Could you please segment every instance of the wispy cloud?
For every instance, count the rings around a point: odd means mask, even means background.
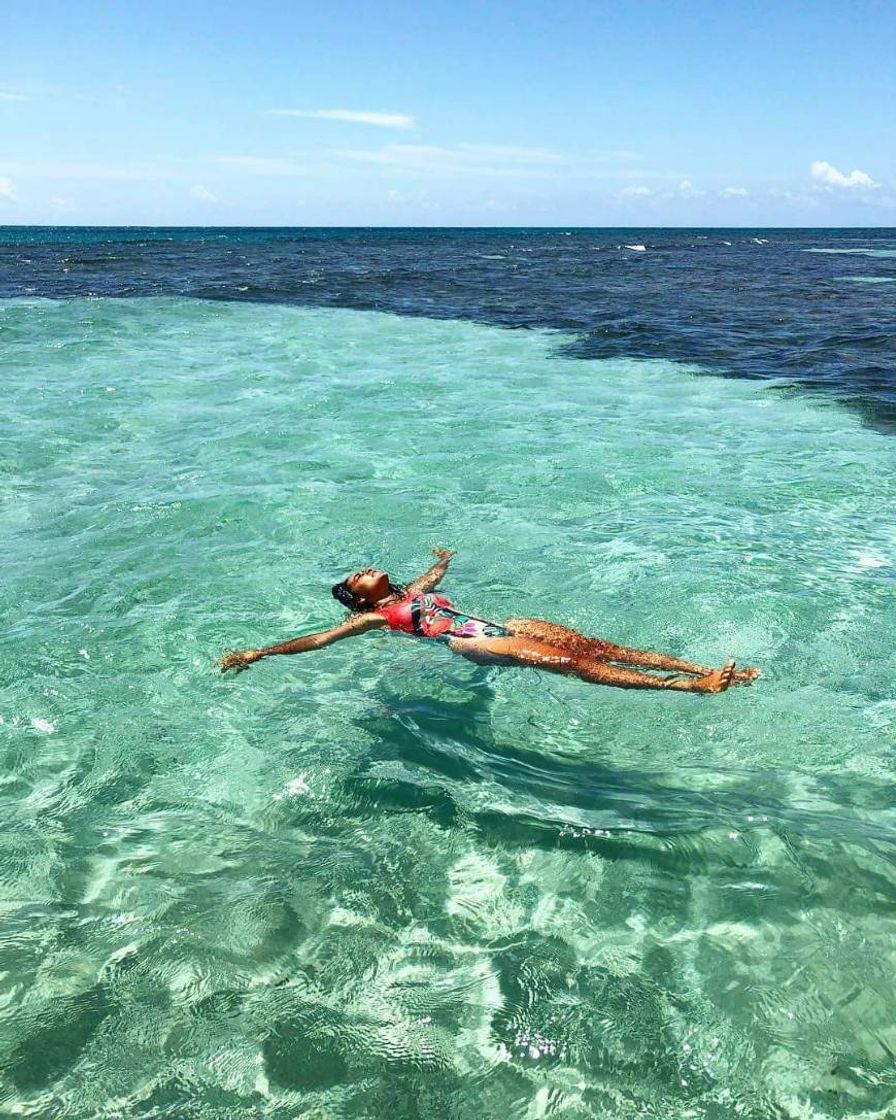
[[[190,195],[195,199],[202,202],[215,203],[218,201],[217,196],[202,184],[198,184],[191,187],[190,191]]]
[[[121,163],[107,163],[88,161],[13,161],[4,167],[23,177],[37,177],[57,180],[73,179],[80,180],[138,181],[155,181],[172,180],[184,177],[184,172],[177,161],[167,160]]]
[[[345,149],[334,153],[337,157],[420,174],[434,174],[454,176],[471,175],[530,177],[544,178],[555,176],[551,166],[565,163],[565,157],[548,149],[478,144],[461,144],[451,147],[431,145],[392,144],[376,149]]]
[[[819,160],[812,163],[810,169],[811,178],[825,189],[830,189],[835,187],[848,189],[858,187],[869,189],[876,189],[879,185],[866,172],[855,169],[847,175],[828,162]]]
[[[659,201],[672,201],[686,199],[694,200],[704,197],[707,192],[703,189],[695,187],[690,178],[682,178],[675,184],[659,182],[652,186],[648,186],[641,184],[633,184],[622,189],[616,196],[621,199],[644,198],[649,197]],[[721,196],[728,197],[732,195],[747,195],[746,191],[741,188],[728,188],[724,191],[717,192]],[[656,178],[677,178],[677,176],[663,175]]]
[[[620,190],[616,196],[620,199],[651,199],[657,202],[670,202],[688,200],[694,201],[712,195],[721,199],[743,199],[752,197],[749,189],[738,186],[727,186],[720,189],[695,187],[691,179],[657,173],[653,178],[657,180],[650,186],[639,183],[629,185]],[[676,183],[664,183],[659,179],[679,178]]]
[[[5,201],[12,202],[16,200],[16,195],[13,183],[11,179],[7,177],[0,177],[0,201]]]
[[[213,157],[215,163],[223,167],[236,171],[243,171],[254,175],[280,177],[309,177],[324,172],[333,170],[332,165],[319,162],[313,162],[301,157],[270,157],[239,154],[237,155],[221,155]]]
[[[495,159],[513,162],[538,163],[554,163],[565,162],[566,157],[559,153],[550,149],[500,145],[474,144],[460,144],[456,150],[474,159]]]
[[[414,127],[416,118],[408,114],[346,109],[324,109],[310,110],[282,108],[266,110],[267,115],[311,119],[330,120],[392,128],[407,129]]]
[[[9,90],[0,90],[0,101],[15,102],[24,102],[28,100],[27,96],[21,93]]]

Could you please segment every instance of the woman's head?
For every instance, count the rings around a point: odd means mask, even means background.
[[[387,573],[377,569],[368,568],[352,573],[343,581],[334,585],[332,589],[332,595],[352,612],[362,612],[374,609],[377,603],[394,595],[403,595],[403,589],[392,583]]]

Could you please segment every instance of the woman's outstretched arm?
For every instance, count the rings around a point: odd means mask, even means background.
[[[352,616],[340,625],[325,631],[311,634],[259,649],[248,649],[240,651],[230,651],[218,662],[223,673],[232,668],[239,672],[244,670],[257,661],[267,656],[294,654],[319,649],[338,641],[371,630],[386,626],[387,622],[381,615],[373,613],[365,613]]]
[[[429,570],[409,583],[406,588],[408,594],[421,594],[433,590],[439,583],[446,573],[450,561],[455,554],[452,550],[436,548],[433,553],[438,559],[437,563],[432,566]]]

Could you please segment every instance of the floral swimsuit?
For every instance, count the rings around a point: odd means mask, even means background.
[[[457,611],[447,597],[439,594],[427,593],[410,596],[381,608],[376,612],[386,619],[390,629],[430,639],[448,641],[455,638],[470,638],[507,636],[508,632],[503,626]]]

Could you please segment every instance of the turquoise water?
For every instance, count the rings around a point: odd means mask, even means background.
[[[896,249],[866,248],[844,248],[818,247],[804,250],[804,251],[818,253],[831,253],[861,255],[870,257],[885,258],[896,257]]]
[[[6,428],[0,477],[5,632],[0,716],[0,1110],[39,1117],[784,1117],[885,1115],[896,1089],[896,812],[893,801],[896,445],[834,402],[804,399],[787,383],[721,380],[674,362],[563,359],[567,335],[373,313],[165,299],[0,302]],[[378,633],[223,678],[212,664],[225,647],[270,643],[341,619],[328,587],[354,566],[381,564],[402,580],[424,569],[435,545],[459,550],[445,587],[460,606],[487,617],[538,614],[615,640],[719,664],[729,655],[765,670],[758,685],[710,698],[616,690],[534,672],[476,668],[436,646]]]

